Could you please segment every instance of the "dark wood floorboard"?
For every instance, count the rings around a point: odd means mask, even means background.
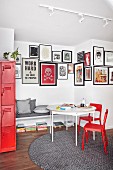
[[[33,163],[30,159],[28,154],[28,150],[30,145],[33,141],[34,140],[37,138],[38,138],[43,135],[49,133],[49,131],[42,131],[38,132],[30,132],[18,133],[17,136],[17,147],[16,151],[9,152],[5,153],[0,153],[0,170],[42,170],[42,169]],[[109,130],[107,130],[107,134],[109,134],[113,136],[113,129]]]

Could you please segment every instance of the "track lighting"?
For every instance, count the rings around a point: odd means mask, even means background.
[[[84,18],[83,14],[79,13],[78,15],[81,17],[79,21],[81,24],[83,22]]]
[[[48,7],[49,11],[49,15],[52,16],[54,12],[54,8],[51,6]]]
[[[107,19],[103,19],[104,23],[103,27],[106,27],[108,24],[108,20]]]
[[[103,20],[105,24],[103,26],[104,28],[107,24],[108,26],[108,22],[113,21],[113,19],[109,18],[107,18],[100,16],[90,14],[86,13],[79,12],[75,11],[62,8],[55,7],[47,5],[40,4],[39,6],[42,7],[50,9],[49,10],[49,14],[51,17],[54,12],[54,10],[65,12],[78,15],[81,17],[79,21],[81,24],[83,22],[84,18],[88,18],[86,17],[92,18],[99,19]]]

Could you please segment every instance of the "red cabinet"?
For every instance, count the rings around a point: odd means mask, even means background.
[[[2,152],[6,152],[16,150],[16,127],[15,106],[15,62],[11,61],[0,61],[0,97],[0,153]]]

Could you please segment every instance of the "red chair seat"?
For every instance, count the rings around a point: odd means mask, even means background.
[[[84,126],[85,131],[93,131],[102,132],[103,126],[103,125],[96,124],[88,123]]]

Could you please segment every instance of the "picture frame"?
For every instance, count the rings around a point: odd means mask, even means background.
[[[18,54],[16,58],[16,64],[21,64],[21,54]]]
[[[54,62],[58,62],[56,63],[62,62],[62,55],[61,51],[52,51],[52,61]]]
[[[77,55],[77,61],[78,63],[83,62],[84,62],[84,57],[85,51],[80,51],[82,52],[78,52]]]
[[[72,63],[68,63],[68,74],[74,74],[74,64]]]
[[[50,45],[46,45],[40,44],[39,47],[39,60],[42,61],[47,62],[51,62],[52,60],[52,46]]]
[[[108,83],[108,67],[102,66],[94,66],[93,69],[93,84],[96,85],[107,85]]]
[[[104,47],[101,47],[93,46],[93,65],[98,65],[99,67],[99,65],[103,66],[104,64]]]
[[[58,63],[58,80],[67,80],[68,78],[68,64],[66,63]]]
[[[62,62],[68,63],[72,63],[72,51],[66,50],[62,50]]]
[[[42,86],[57,86],[57,64],[55,63],[50,63],[46,62],[48,63],[42,62],[40,62],[40,81],[39,85]]]
[[[32,58],[36,57],[37,59],[39,56],[39,51],[38,53],[39,48],[38,50],[38,45],[29,45],[29,57]]]
[[[91,54],[92,53],[88,52],[84,54],[84,66],[86,67],[91,65]]]
[[[79,62],[81,63],[75,63],[74,66],[74,86],[84,86],[85,85],[84,76],[84,62]]]
[[[17,79],[21,79],[21,65],[17,64],[15,66],[15,78]]]
[[[85,81],[91,81],[92,79],[92,67],[85,67]]]
[[[104,51],[104,65],[108,66],[106,65],[110,66],[113,66],[113,51]]]
[[[22,58],[22,84],[38,84],[38,58]]]
[[[109,67],[108,69],[109,75],[109,85],[113,85],[113,67]]]

